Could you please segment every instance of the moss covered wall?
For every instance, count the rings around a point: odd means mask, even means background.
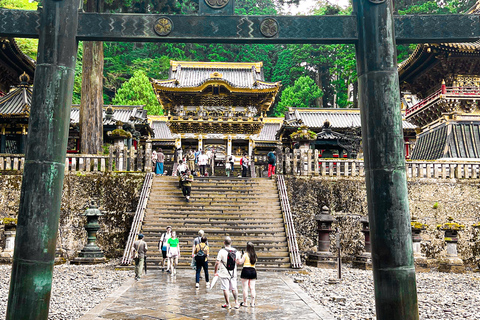
[[[316,250],[317,240],[316,223],[313,217],[321,212],[321,207],[325,205],[329,207],[333,216],[342,216],[341,227],[344,236],[342,240],[342,249],[346,255],[353,255],[363,250],[363,235],[360,231],[359,217],[367,215],[367,206],[365,182],[363,178],[340,178],[298,177],[286,176],[285,178],[298,239],[299,246],[302,251]],[[438,258],[446,255],[443,239],[443,232],[437,231],[436,226],[447,221],[447,216],[452,216],[456,222],[466,225],[466,231],[459,234],[459,253],[466,263],[472,263],[479,259],[480,249],[480,242],[471,225],[476,222],[480,221],[480,180],[442,180],[419,179],[408,181],[410,213],[420,221],[429,226],[423,236],[422,248],[427,257]]]
[[[125,173],[94,173],[90,174],[70,174],[65,176],[61,208],[59,235],[57,239],[57,249],[65,258],[70,259],[76,256],[78,251],[82,249],[86,241],[87,236],[84,227],[86,219],[83,215],[87,206],[93,199],[105,215],[100,218],[101,228],[98,233],[98,244],[104,251],[107,257],[118,257],[122,255],[136,208],[144,179],[145,174]],[[7,216],[16,217],[18,211],[21,182],[21,175],[0,175],[0,219]],[[3,248],[3,242],[0,246]]]

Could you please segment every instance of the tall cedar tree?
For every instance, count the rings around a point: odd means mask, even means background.
[[[103,151],[103,75],[104,57],[103,42],[99,41],[92,42],[86,40],[83,44],[83,59],[80,113],[79,121],[81,142],[80,149],[83,154],[101,154]],[[87,0],[85,10],[87,12],[102,12],[103,0]]]

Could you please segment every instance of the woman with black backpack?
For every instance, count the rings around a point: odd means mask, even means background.
[[[196,288],[199,288],[200,274],[202,267],[203,267],[205,275],[206,285],[207,288],[209,288],[209,281],[208,266],[209,248],[207,244],[207,237],[203,236],[200,243],[196,245],[194,252],[195,256],[196,266]]]

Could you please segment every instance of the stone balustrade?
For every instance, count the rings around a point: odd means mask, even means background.
[[[340,177],[361,177],[365,175],[364,168],[364,162],[360,159],[345,159],[341,158],[335,159],[320,159],[318,150],[294,150],[290,153],[288,149],[284,156],[284,174],[291,175]],[[406,170],[408,178],[458,179],[476,179],[480,178],[480,162],[466,161],[416,161],[406,160]]]

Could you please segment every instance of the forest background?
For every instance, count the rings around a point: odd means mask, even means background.
[[[288,107],[347,108],[357,107],[357,81],[354,45],[339,44],[331,45],[291,44],[255,44],[241,45],[237,44],[153,43],[127,43],[103,42],[103,51],[103,104],[144,105],[150,114],[162,114],[163,111],[154,94],[149,78],[160,79],[167,79],[171,60],[249,62],[263,61],[265,80],[272,82],[281,81],[282,89],[268,116],[283,116]],[[181,14],[196,14],[199,0],[101,0],[104,6],[103,11],[110,12]],[[395,0],[395,14],[431,14],[464,13],[475,4],[476,0],[449,0],[432,1],[420,0]],[[235,13],[241,15],[284,15],[291,14],[288,9],[298,5],[298,0],[235,0]],[[84,43],[80,42],[77,59],[73,99],[72,103],[81,104],[82,80],[86,69],[97,68],[90,59],[84,59]],[[327,0],[318,0],[308,14],[315,15],[348,15],[352,13],[352,6],[343,7]],[[0,8],[37,10],[38,2],[29,0],[0,0]],[[38,41],[33,39],[15,39],[23,52],[32,58],[36,59]],[[405,60],[413,51],[416,44],[396,46],[398,62]],[[86,8],[97,0],[84,0],[84,8]]]

